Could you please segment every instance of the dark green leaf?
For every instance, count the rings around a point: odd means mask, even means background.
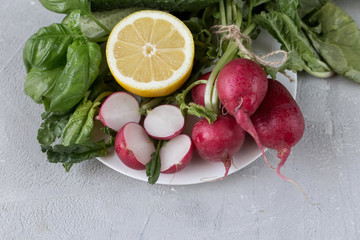
[[[66,171],[67,172],[69,172],[71,168],[73,165],[73,163],[64,163],[62,164]]]
[[[49,162],[54,163],[64,163],[71,164],[77,163],[97,157],[105,156],[108,154],[108,150],[113,144],[112,142],[107,143],[104,141],[94,143],[83,145],[85,144],[77,144],[69,146],[57,145],[53,146],[53,148],[47,150],[47,157]]]
[[[33,67],[39,70],[50,70],[65,65],[66,61],[66,57],[68,46],[72,43],[74,39],[85,39],[81,31],[79,24],[75,23],[77,22],[80,16],[79,12],[74,12],[69,18],[71,23],[67,24],[53,24],[47,27],[40,28],[40,30],[29,38],[25,44],[23,52],[23,56],[24,64],[28,73]]]
[[[158,141],[156,152],[152,153],[151,158],[151,159],[146,165],[146,174],[148,177],[148,183],[153,184],[155,184],[156,183],[158,179],[160,174],[161,164],[160,154],[160,150],[164,141],[163,140],[159,140],[161,141]]]
[[[339,74],[349,78],[357,82],[360,82],[360,31],[354,20],[343,10],[337,6],[331,3],[327,3],[318,11],[309,18],[309,24],[316,27],[316,31],[312,31],[308,28],[306,28],[308,34],[315,48],[320,54],[323,59]]]
[[[72,165],[72,164],[96,157],[104,156],[108,154],[108,149],[114,145],[114,136],[107,142],[103,140],[94,143],[91,139],[94,126],[94,117],[98,109],[97,107],[101,102],[91,102],[85,97],[82,102],[77,108],[69,119],[69,114],[64,116],[55,115],[47,112],[43,114],[44,123],[43,122],[38,134],[38,139],[42,147],[42,151],[47,153],[48,161],[55,163],[61,162],[68,171]],[[53,144],[57,138],[61,138],[60,143],[58,144]]]
[[[82,43],[77,41],[69,46],[67,56],[67,62],[63,71],[56,80],[51,88],[45,94],[45,101],[48,111],[54,112],[60,114],[67,113],[82,99],[97,76],[99,71],[99,67],[101,60],[101,52],[98,44],[92,42]]]
[[[71,116],[62,134],[61,144],[65,146],[73,145],[73,144],[77,143],[83,128],[86,127],[86,128],[90,127],[91,131],[92,130],[94,113],[93,113],[95,106],[92,102],[87,100],[87,98],[84,98],[83,102],[77,107],[75,111]],[[87,121],[89,116],[92,117],[91,120],[90,126],[85,126]],[[85,142],[89,141],[91,136],[91,132],[87,134],[87,138]],[[90,113],[91,110],[91,115]]]
[[[37,138],[40,144],[43,145],[50,146],[56,139],[60,137],[68,121],[70,116],[69,114],[63,115],[55,115],[51,113],[45,113],[47,114],[43,114],[43,121],[38,131],[38,135]]]
[[[59,67],[49,70],[39,70],[36,68],[32,68],[28,74],[27,75],[26,80],[24,85],[24,89],[25,93],[29,96],[37,103],[42,103],[42,99],[44,94],[52,85],[56,79],[63,70],[63,67]]]
[[[300,5],[299,14],[301,18],[302,18],[314,11],[318,10],[325,4],[331,0],[298,0],[300,1]]]
[[[62,65],[65,65],[66,59],[66,54],[68,46],[72,43],[73,39],[72,33],[68,27],[64,25],[58,24],[53,24],[49,26],[42,28],[27,41],[24,48],[23,53],[23,57],[26,68],[29,73],[31,68],[36,68],[40,70],[54,69],[55,68]]]

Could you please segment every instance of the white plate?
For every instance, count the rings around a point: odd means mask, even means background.
[[[187,185],[208,182],[221,177],[224,175],[224,167],[223,163],[210,163],[205,161],[195,154],[190,164],[183,170],[174,174],[161,174],[156,184],[177,185]],[[247,135],[246,139],[242,148],[233,158],[234,162],[229,171],[229,175],[243,168],[257,159],[261,154],[261,153],[254,141]],[[108,156],[104,157],[98,158],[105,165],[127,176],[147,182],[147,178],[145,170],[133,170],[124,165],[119,159],[113,150]],[[263,32],[254,43],[253,48],[256,49],[256,53],[267,53],[279,49],[279,45],[273,38],[263,31]],[[277,80],[283,83],[295,99],[297,86],[297,75],[288,71],[288,75],[296,81],[292,81],[280,74],[277,75]],[[198,120],[194,117],[191,116],[186,118],[186,123],[184,133],[191,136],[191,131],[193,124]]]

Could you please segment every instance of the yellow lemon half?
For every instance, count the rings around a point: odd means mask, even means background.
[[[106,55],[109,68],[113,76],[121,86],[130,92],[143,97],[155,97],[168,95],[180,88],[190,75],[193,64],[194,56],[194,42],[191,33],[184,23],[173,15],[161,11],[145,10],[131,14],[119,22],[112,31],[108,39],[106,50]]]

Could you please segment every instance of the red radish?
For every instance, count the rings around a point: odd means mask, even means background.
[[[192,88],[192,98],[193,102],[199,105],[205,106],[204,98],[206,86],[206,84],[199,84]],[[198,80],[208,80],[211,73],[212,72],[209,72],[199,77]]]
[[[181,133],[184,127],[185,121],[183,116],[180,110],[177,106],[167,104],[165,105],[161,105],[151,110],[146,117],[144,121],[144,127],[147,133],[152,137],[161,140],[167,140],[177,136]]]
[[[184,134],[181,134],[165,143],[160,150],[161,168],[161,173],[171,174],[182,170],[190,161],[192,157],[194,148],[190,137]]]
[[[194,126],[192,132],[192,139],[196,149],[198,153],[203,159],[214,162],[223,162],[225,167],[225,172],[224,177],[226,177],[228,173],[231,166],[232,160],[232,156],[242,147],[245,137],[245,133],[243,129],[237,124],[235,119],[231,116],[227,115],[220,115],[215,122],[211,124],[204,118],[200,119]]]
[[[226,64],[218,75],[217,85],[216,85],[219,98],[223,106],[224,106],[228,113],[235,117],[238,124],[247,132],[252,136],[259,147],[267,164],[271,167],[267,159],[257,133],[251,121],[250,117],[260,105],[266,94],[268,86],[268,82],[266,74],[262,68],[256,63],[248,59],[238,58],[240,59],[235,59]]]
[[[115,143],[115,150],[118,156],[123,163],[130,168],[134,169],[139,170],[145,169],[145,165],[150,161],[152,153],[156,151],[152,141],[146,133],[142,126],[136,123],[130,122],[123,126],[119,131],[116,136]]]
[[[268,91],[262,103],[255,113],[252,115],[251,119],[258,134],[260,141],[264,146],[278,151],[278,157],[280,158],[280,162],[277,166],[276,171],[279,176],[288,181],[289,179],[284,176],[280,173],[280,169],[286,161],[290,153],[292,147],[299,142],[303,135],[305,127],[303,115],[299,107],[287,89],[279,82],[275,80],[269,79]]]
[[[133,122],[140,123],[141,115],[139,111],[139,104],[135,97],[130,94],[126,92],[116,92],[107,97],[107,98],[102,105],[100,109],[99,114],[96,118],[100,120],[104,125],[118,132],[126,123]]]

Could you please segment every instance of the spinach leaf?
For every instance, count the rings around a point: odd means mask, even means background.
[[[101,60],[101,51],[99,45],[96,43],[91,42],[83,43],[79,41],[76,41],[68,47],[67,58],[67,62],[64,69],[52,86],[45,94],[45,98],[44,102],[46,110],[59,114],[63,114],[68,112],[82,99],[97,76],[99,71],[99,67]]]
[[[299,0],[300,2],[299,14],[301,18],[305,17],[307,15],[312,12],[316,10],[318,10],[324,5],[331,0]]]
[[[354,20],[343,10],[339,7],[331,3],[326,3],[320,10],[316,12],[308,19],[308,24],[315,27],[311,28],[304,26],[314,47],[320,54],[323,59],[339,74],[349,78],[357,82],[360,82],[360,31]]]
[[[87,0],[39,0],[42,5],[49,10],[58,13],[63,13],[68,14],[76,10],[80,10],[84,13],[88,13],[91,12],[90,5],[89,1]]]
[[[47,27],[40,28],[39,31],[30,37],[25,44],[23,52],[23,60],[28,73],[32,68],[36,68],[39,70],[46,70],[53,69],[60,66],[64,66],[66,62],[66,55],[68,46],[76,39],[85,39],[84,35],[82,34],[79,22],[80,15],[81,14],[77,11],[69,15],[69,20],[68,24],[53,24]]]
[[[113,144],[113,139],[106,143],[103,139],[102,141],[94,143],[82,144],[77,144],[66,147],[62,145],[56,145],[51,149],[46,151],[48,161],[52,163],[63,163],[64,168],[69,171],[72,165],[76,163],[79,163],[83,161],[98,157],[106,156],[108,154],[108,150]]]
[[[42,115],[44,120],[38,133],[38,140],[41,145],[43,153],[45,151],[49,162],[58,163],[60,161],[68,172],[72,164],[96,157],[107,155],[109,148],[114,144],[114,136],[107,142],[103,140],[94,143],[91,139],[92,133],[94,126],[94,115],[98,112],[100,103],[102,97],[100,96],[97,100],[93,102],[87,99],[88,93],[77,107],[74,113],[70,117],[70,114],[62,115],[56,115],[48,112]],[[60,139],[59,143],[54,144],[54,143],[58,137]]]
[[[43,121],[38,132],[37,138],[39,142],[42,146],[49,146],[58,138],[60,138],[63,131],[70,117],[70,115],[69,114],[63,115],[56,115],[48,112],[44,112],[42,116]]]
[[[312,47],[307,39],[298,28],[290,17],[285,14],[280,12],[275,11],[270,13],[263,12],[259,14],[254,17],[254,21],[262,27],[267,30],[268,30],[271,35],[281,43],[281,48],[291,54],[285,66],[289,69],[299,71],[304,70],[313,75],[317,77],[328,77],[332,75],[332,73],[326,64],[319,59],[316,53]]]
[[[286,15],[294,22],[295,26],[297,26],[297,27],[300,32],[301,26],[301,20],[298,14],[299,2],[298,0],[274,0],[276,1],[272,1],[268,4],[267,9],[269,12],[276,11],[280,12]]]

